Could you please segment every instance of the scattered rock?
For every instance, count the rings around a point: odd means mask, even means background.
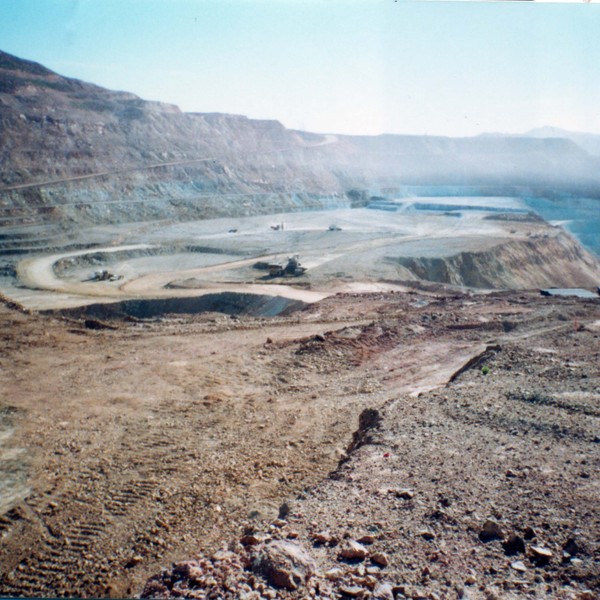
[[[426,540],[430,541],[435,539],[435,537],[436,537],[434,533],[428,530],[421,530],[418,534],[418,535]]]
[[[161,598],[168,597],[169,593],[168,587],[160,580],[161,576],[159,575],[155,575],[147,581],[142,592],[141,597],[144,598]]]
[[[548,563],[553,556],[553,553],[549,550],[540,546],[533,546],[529,549],[531,550],[532,558],[536,563],[540,564],[544,564]]]
[[[414,496],[414,491],[413,491],[409,489],[395,489],[393,491],[396,497],[400,498],[401,499],[407,499],[405,500],[412,499]]]
[[[515,561],[511,563],[511,568],[519,572],[526,572],[527,568],[526,567],[522,561]]]
[[[188,578],[191,570],[192,569],[197,567],[197,563],[194,561],[181,561],[173,564],[173,574],[179,577]]]
[[[387,582],[381,582],[375,587],[371,596],[372,600],[394,600],[393,588],[391,584]]]
[[[125,564],[125,568],[129,569],[135,567],[135,566],[143,561],[143,557],[139,555],[134,555],[136,556],[131,557],[129,561]]]
[[[233,560],[236,556],[236,554],[230,551],[226,550],[219,550],[214,552],[211,558],[213,561],[217,562],[229,560],[229,561]]]
[[[357,565],[357,566],[350,570],[351,573],[358,576],[358,577],[362,578],[365,576],[366,572],[366,567],[362,564]]]
[[[405,590],[398,592],[403,594],[404,596],[413,600],[430,600],[431,596],[426,590],[418,588],[410,588],[402,586],[399,586],[399,588],[393,588],[396,596],[396,589]],[[462,598],[463,596],[459,596]]]
[[[315,572],[316,565],[312,557],[297,543],[283,540],[277,540],[267,543],[254,561],[253,570],[265,576],[270,584],[277,587],[294,590],[306,583]]]
[[[356,541],[352,540],[348,540],[340,550],[340,557],[350,560],[363,560],[367,557],[368,553],[367,549],[363,545]]]
[[[244,546],[250,546],[257,545],[263,542],[264,540],[260,537],[251,534],[249,535],[245,535],[240,538],[240,543]]]
[[[207,587],[215,584],[216,582],[213,578],[209,577],[205,577],[206,574],[203,569],[197,566],[193,566],[189,568],[188,578],[193,585],[200,585],[204,583]]]
[[[343,575],[343,571],[339,568],[336,567],[329,570],[325,572],[325,578],[331,581],[335,581],[340,579]]]
[[[375,563],[383,567],[385,567],[389,565],[389,558],[387,554],[382,552],[376,552],[378,553],[374,553],[371,557],[371,560]]]
[[[576,558],[572,558],[570,561],[570,563],[574,566],[580,566],[582,565],[584,561],[582,559]]]
[[[569,538],[563,546],[563,550],[571,556],[574,556],[581,552],[581,548],[577,543],[575,538]]]
[[[313,539],[315,543],[322,544],[324,545],[329,543],[332,541],[332,537],[330,533],[327,531],[324,531],[313,534],[312,539]]]
[[[338,589],[342,595],[353,598],[364,598],[368,592],[362,588],[358,586],[342,586]]]
[[[290,502],[284,502],[280,505],[278,515],[278,519],[282,520],[286,520],[288,516],[292,510],[292,506]]]
[[[372,443],[374,435],[374,430],[378,429],[381,425],[382,420],[382,416],[377,409],[368,408],[363,410],[359,416],[359,427],[353,434],[352,440],[346,452],[348,456],[362,446]]]
[[[502,529],[498,523],[492,520],[486,520],[479,534],[479,539],[484,543],[498,539],[503,539],[503,534]]]
[[[357,539],[358,543],[369,545],[373,544],[375,541],[375,537],[371,535],[365,535]]]

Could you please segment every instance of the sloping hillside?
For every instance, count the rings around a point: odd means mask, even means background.
[[[533,187],[556,190],[580,186],[589,194],[600,189],[600,161],[569,140],[502,137],[488,138],[453,138],[391,135],[373,136],[340,136],[313,134],[289,130],[277,121],[259,121],[236,115],[183,113],[174,105],[145,101],[130,93],[113,91],[57,74],[38,64],[0,52],[0,196],[3,220],[16,223],[58,221],[65,223],[131,221],[159,218],[200,218],[219,215],[260,213],[323,204],[325,198],[341,197],[354,187],[376,190],[384,186],[420,183]]]

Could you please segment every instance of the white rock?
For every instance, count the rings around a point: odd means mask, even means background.
[[[515,561],[511,563],[511,567],[515,570],[521,572],[526,572],[527,569],[525,565],[522,561]]]

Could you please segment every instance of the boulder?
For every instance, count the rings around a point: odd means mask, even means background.
[[[387,582],[379,582],[375,588],[371,597],[374,600],[394,600],[393,588],[391,584]]]
[[[276,540],[266,544],[257,556],[253,564],[253,570],[265,577],[270,584],[276,587],[294,590],[305,584],[315,572],[316,566],[314,559],[299,544],[285,540]]]

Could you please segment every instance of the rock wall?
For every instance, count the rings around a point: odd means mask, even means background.
[[[373,190],[412,184],[447,185],[526,186],[537,189],[572,191],[578,187],[590,197],[600,197],[600,158],[589,154],[571,140],[510,137],[451,138],[427,136],[384,135],[378,136],[337,136],[294,131],[273,120],[253,120],[239,115],[183,113],[174,105],[145,101],[128,92],[118,92],[58,75],[43,66],[0,52],[0,218],[3,224],[52,223],[71,225],[169,218],[184,219],[228,215],[253,214],[318,206],[329,198],[340,198],[354,188]]]

